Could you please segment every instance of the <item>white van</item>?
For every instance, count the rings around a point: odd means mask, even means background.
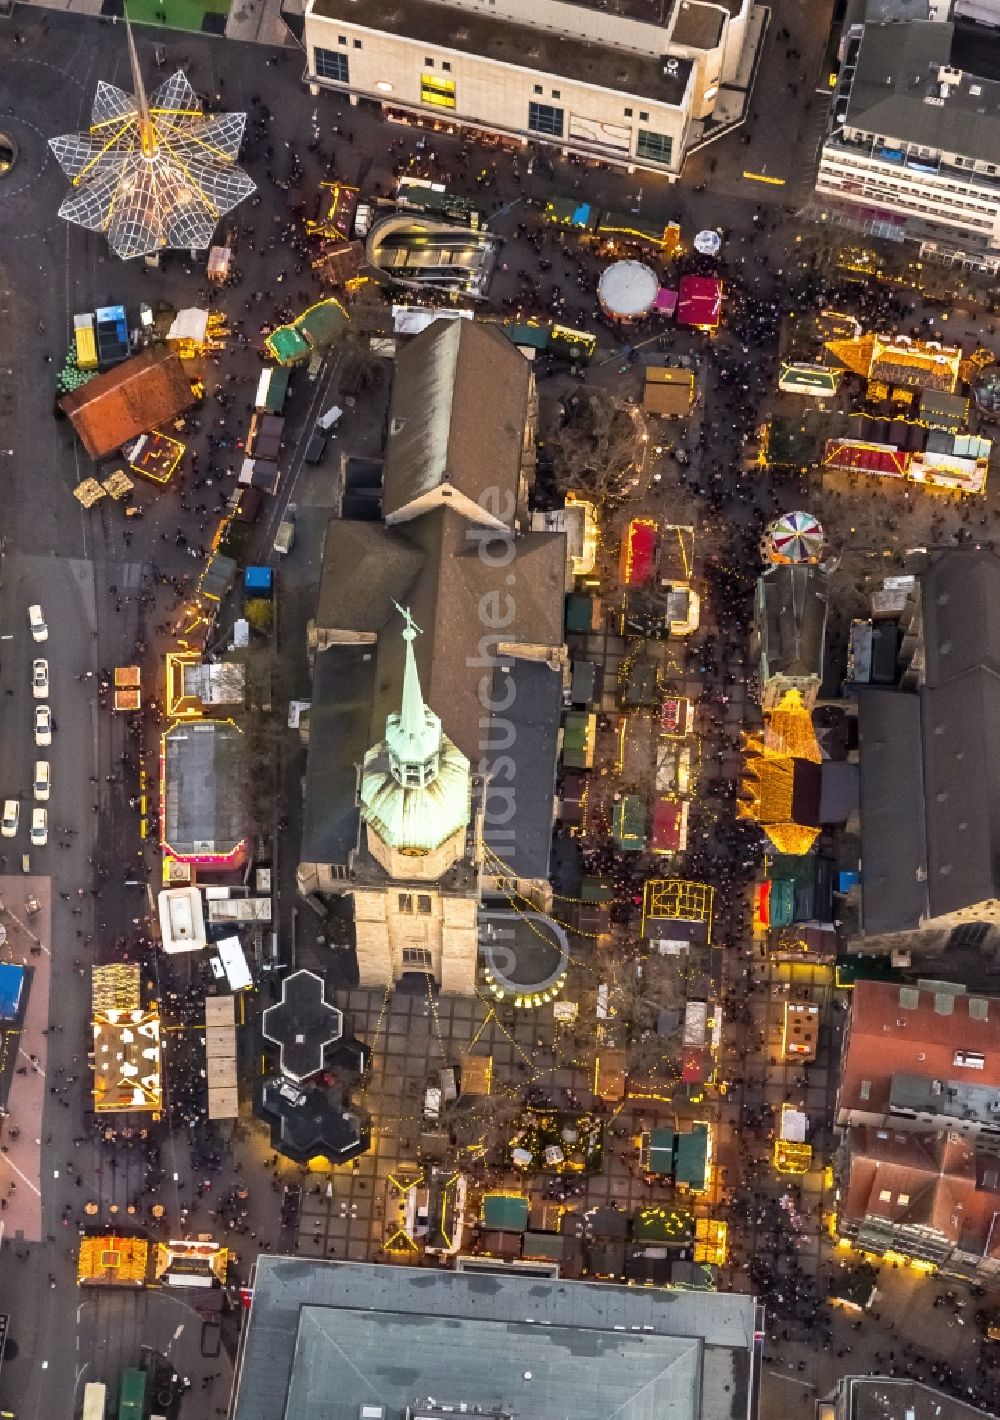
[[[336,405],[333,405],[323,414],[317,419],[317,427],[324,432],[328,432],[337,426],[343,414],[343,409]]]
[[[48,801],[50,797],[50,765],[48,760],[39,760],[35,762],[33,784],[34,797],[37,801],[44,802]]]
[[[33,639],[37,642],[47,641],[48,631],[40,603],[28,606],[28,616],[29,626]]]

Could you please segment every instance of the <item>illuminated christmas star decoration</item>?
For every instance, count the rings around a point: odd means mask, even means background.
[[[75,188],[62,204],[58,214],[66,220],[105,234],[113,251],[123,260],[167,249],[207,249],[219,220],[255,190],[255,184],[236,164],[246,119],[245,113],[207,114],[185,75],[178,70],[147,99],[130,27],[126,26],[135,95],[103,81],[98,82],[89,131],[50,139],[50,147]]]

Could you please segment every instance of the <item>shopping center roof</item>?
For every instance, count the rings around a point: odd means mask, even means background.
[[[397,36],[405,36],[440,49],[485,56],[492,62],[552,74],[672,106],[681,106],[693,67],[690,59],[675,58],[669,71],[658,57],[580,39],[566,33],[464,8],[460,11],[434,0],[368,0],[362,11],[355,0],[313,0],[306,15],[347,23]]]
[[[236,1420],[267,1420],[284,1413],[302,1420],[356,1420],[362,1406],[373,1403],[400,1414],[428,1396],[490,1411],[500,1408],[541,1420],[608,1420],[724,1420],[747,1411],[755,1311],[752,1297],[625,1287],[492,1273],[483,1274],[262,1256],[258,1260],[235,1412]]]

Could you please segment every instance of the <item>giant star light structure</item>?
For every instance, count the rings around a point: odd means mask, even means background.
[[[75,189],[62,203],[58,214],[66,220],[105,234],[113,251],[124,260],[166,249],[207,249],[219,220],[255,190],[255,183],[236,165],[246,119],[245,113],[205,114],[201,102],[183,72],[178,70],[146,98],[130,26],[127,31],[135,95],[102,80],[98,83],[89,131],[52,138],[49,145]]]

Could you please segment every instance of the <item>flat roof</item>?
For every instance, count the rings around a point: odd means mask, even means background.
[[[300,1420],[357,1420],[361,1405],[376,1404],[398,1414],[433,1397],[437,1403],[508,1410],[539,1420],[608,1420],[728,1420],[748,1414],[756,1303],[751,1296],[660,1290],[647,1292],[618,1286],[494,1273],[487,1275],[261,1255],[258,1259],[235,1412],[236,1420],[274,1420],[282,1414]]]
[[[671,56],[671,72],[666,72],[662,59],[588,41],[503,17],[454,8],[434,0],[366,0],[363,9],[356,0],[312,0],[306,16],[343,22],[394,36],[405,35],[441,49],[482,56],[493,62],[544,72],[676,107],[681,106],[693,65],[689,59]],[[646,17],[656,13],[647,8]]]
[[[843,1378],[839,1385],[848,1392],[848,1420],[981,1420],[986,1413],[961,1401],[946,1393],[910,1380],[877,1376],[853,1376]]]
[[[700,0],[681,0],[671,35],[672,42],[703,50],[715,49],[720,42],[726,17],[722,8],[716,3],[704,3]]]
[[[1000,40],[985,29],[976,29],[976,43],[965,66],[962,61],[969,46],[953,24],[927,21],[871,23],[865,25],[844,121],[845,126],[885,136],[886,143],[907,142],[942,152],[954,152],[993,163],[1000,143],[1000,85],[994,77],[1000,57]],[[961,77],[948,81],[942,96],[938,69],[953,65]]]
[[[245,746],[242,732],[233,721],[178,721],[164,734],[164,839],[169,848],[181,855],[226,854],[236,849],[246,834],[245,770]]]

